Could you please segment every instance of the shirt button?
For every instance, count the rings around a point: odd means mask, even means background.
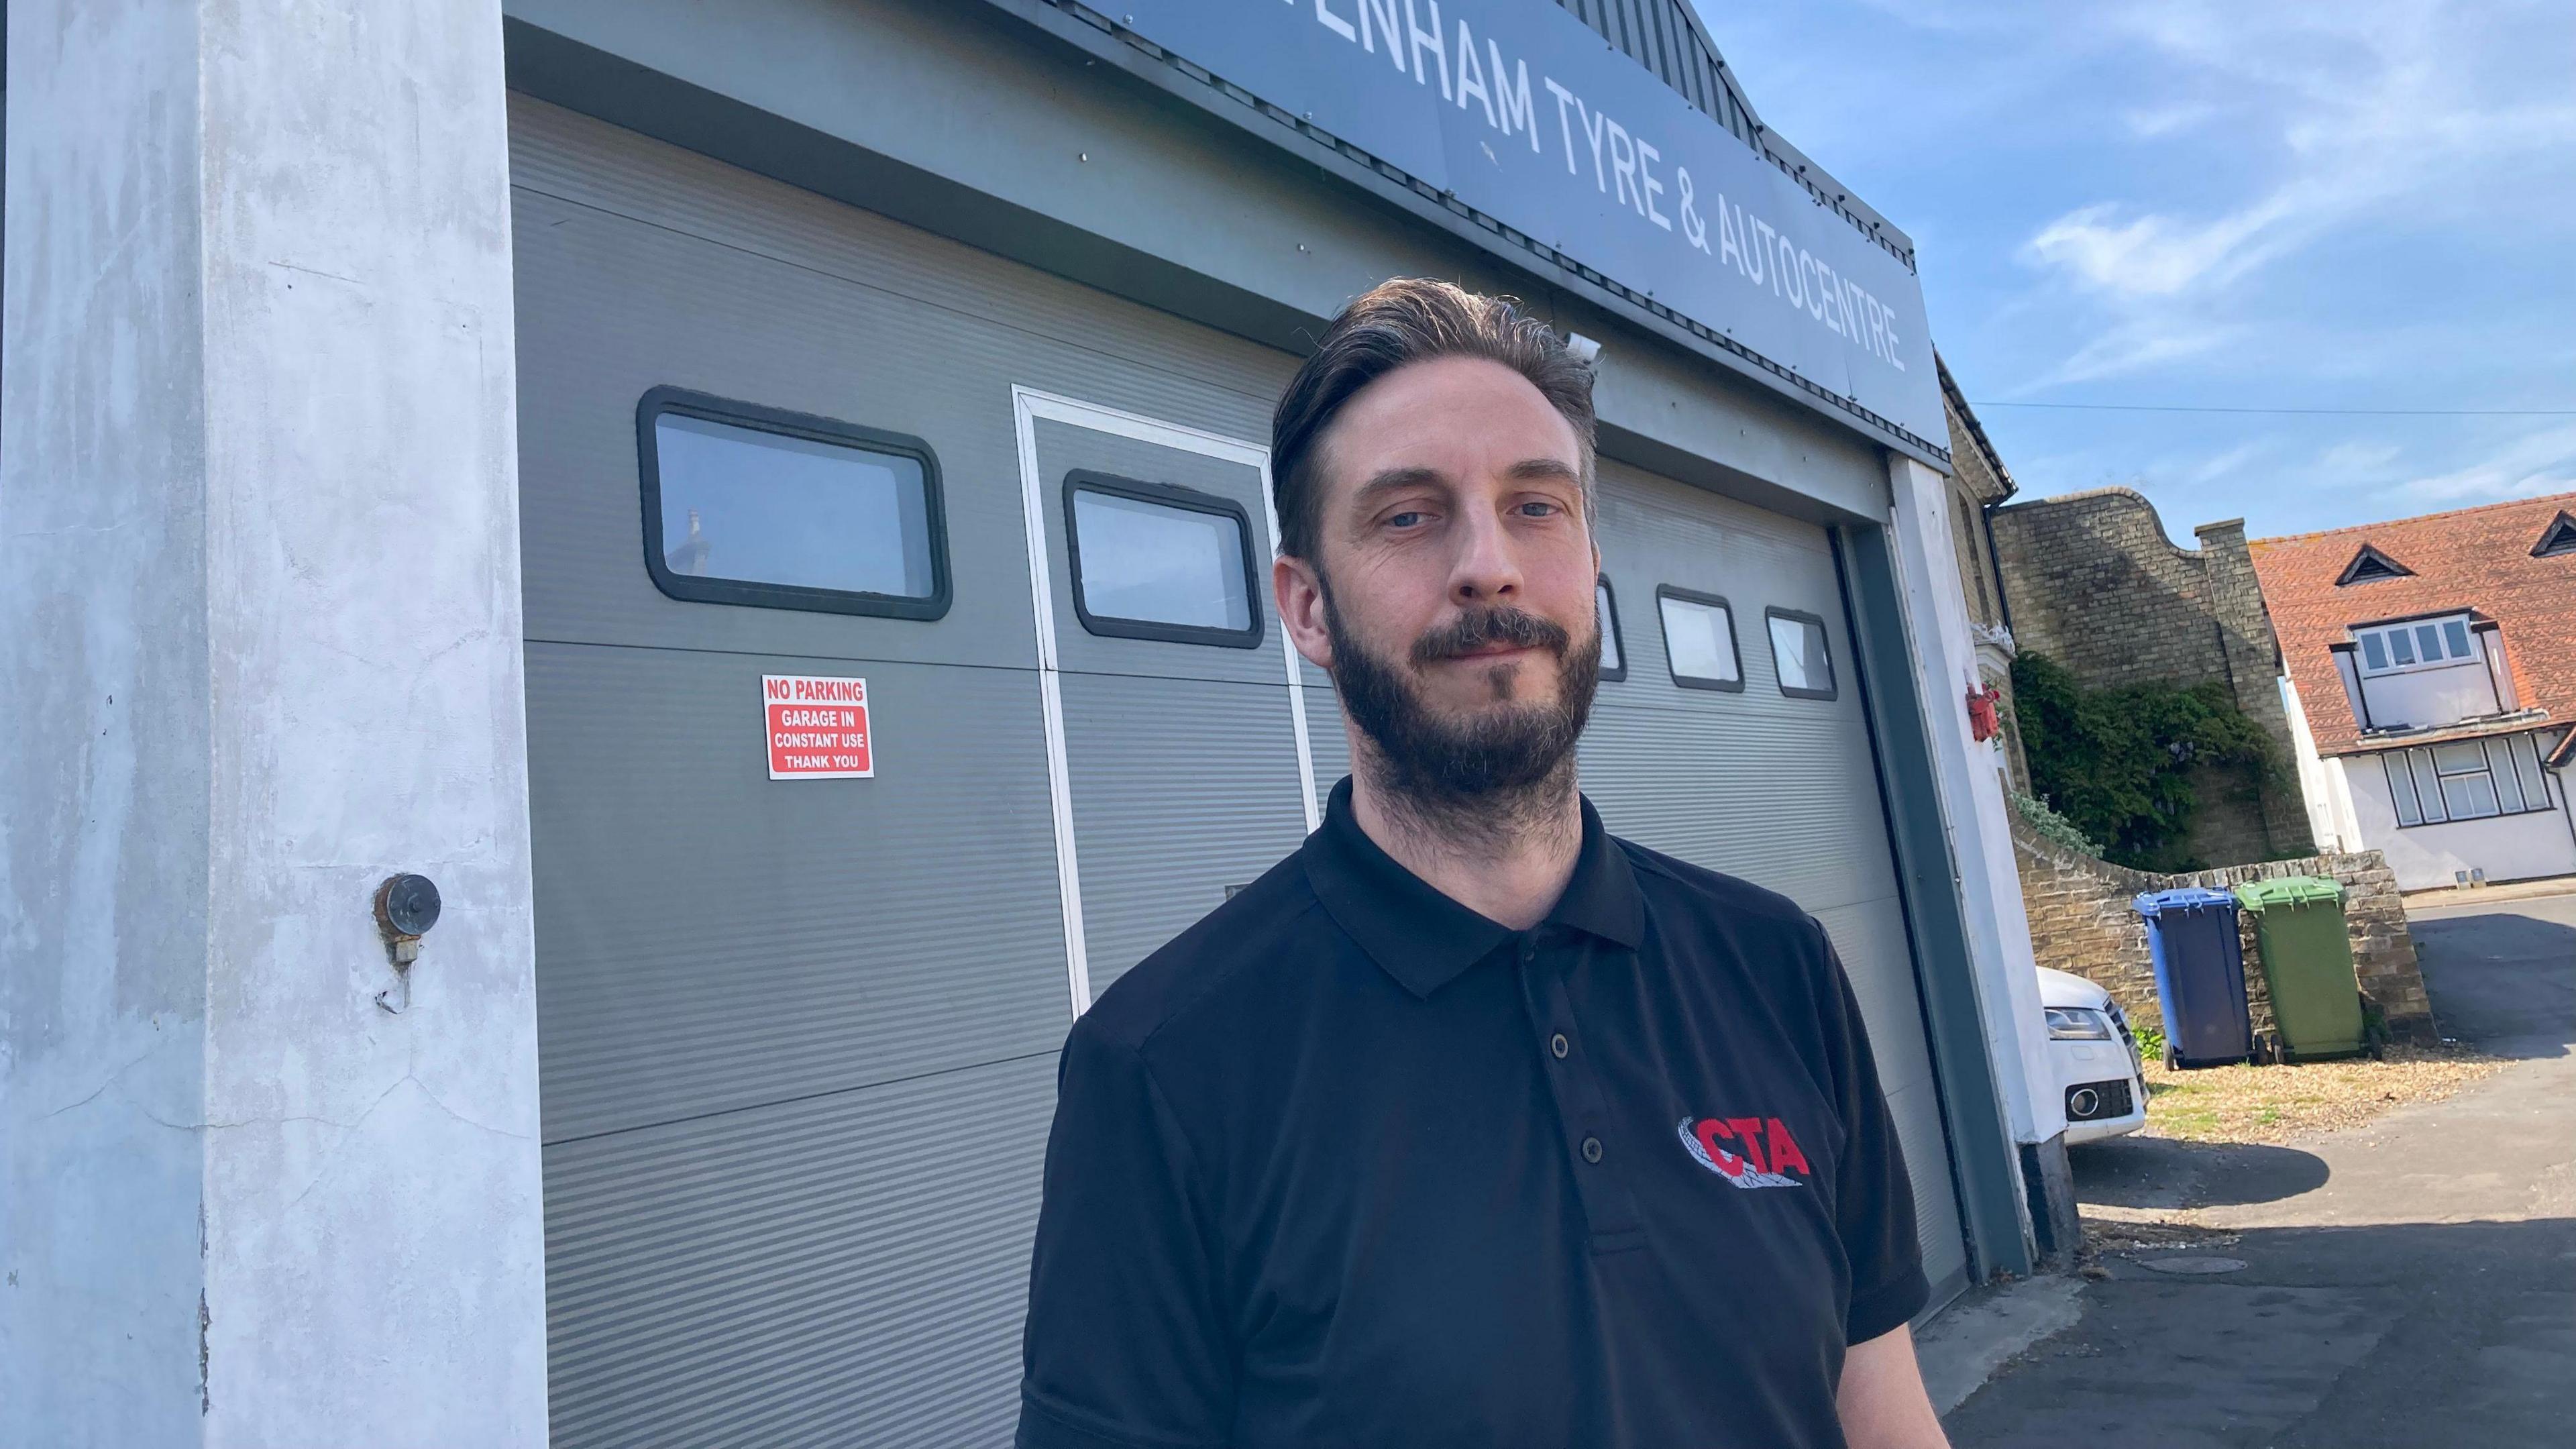
[[[1554,1056],[1559,1059],[1564,1059],[1569,1055],[1570,1045],[1568,1038],[1562,1033],[1552,1035],[1550,1042],[1550,1048]]]
[[[1522,961],[1526,963],[1534,960],[1537,950],[1535,938],[1525,938],[1521,944],[1520,953]]]
[[[1603,1146],[1597,1137],[1586,1136],[1581,1145],[1582,1155],[1587,1163],[1599,1164],[1603,1155]]]

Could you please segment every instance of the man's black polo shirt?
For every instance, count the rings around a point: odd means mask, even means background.
[[[1537,929],[1516,933],[1443,896],[1384,854],[1354,822],[1345,780],[1321,829],[1294,855],[1114,984],[1075,1026],[1064,1053],[1034,1258],[1019,1444],[1024,1449],[1161,1449],[1467,1445],[1594,1449],[1841,1445],[1835,1398],[1845,1348],[1902,1325],[1926,1301],[1909,1184],[1850,987],[1820,926],[1786,899],[1608,836],[1587,801],[1580,859],[1564,896]]]

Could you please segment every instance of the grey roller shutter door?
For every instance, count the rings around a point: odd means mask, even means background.
[[[1603,685],[1581,749],[1582,782],[1612,831],[1677,857],[1755,882],[1790,897],[1824,923],[1852,979],[1913,1177],[1922,1250],[1937,1301],[1965,1286],[1966,1254],[1941,1106],[1860,695],[1830,539],[1825,530],[1607,460],[1602,465],[1599,544],[1617,599],[1627,676]],[[1668,671],[1658,587],[1724,598],[1732,611],[1742,691],[1679,688]],[[1831,700],[1785,697],[1779,688],[1765,612],[1785,609],[1822,619],[1839,693]]]
[[[558,109],[512,99],[523,548],[554,1444],[957,1445],[1006,1443],[1016,1414],[1018,1341],[1055,1060],[1072,1011],[1013,407],[1015,385],[1066,393],[1231,437],[1259,437],[1288,362],[1272,352]],[[935,622],[682,601],[661,594],[644,569],[635,414],[643,393],[664,385],[913,436],[929,444],[942,471],[953,606]],[[1265,864],[1303,831],[1281,658],[1268,652],[1266,720],[1226,700],[1260,686],[1217,675],[1134,697],[1151,671],[1095,664],[1068,699],[1078,802],[1098,818],[1099,955],[1122,965],[1169,922],[1120,905],[1122,884],[1151,878],[1126,746],[1154,728],[1203,725],[1199,781],[1263,791]],[[874,779],[770,781],[756,703],[764,673],[865,677],[878,753]],[[1202,849],[1190,905],[1202,910],[1251,864]]]

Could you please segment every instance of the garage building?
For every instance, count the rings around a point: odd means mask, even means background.
[[[1945,433],[1910,241],[1758,122],[1684,0],[1249,0],[1097,10],[1069,0],[516,0],[439,6],[398,35],[362,6],[315,33],[215,17],[163,59],[211,54],[188,144],[291,174],[312,125],[253,97],[253,79],[374,119],[335,152],[333,200],[229,202],[182,176],[209,298],[192,378],[295,342],[259,322],[325,308],[305,364],[265,362],[264,422],[218,385],[168,427],[203,438],[205,515],[154,548],[209,550],[196,584],[155,595],[148,551],[14,591],[17,622],[70,595],[130,628],[198,609],[195,781],[218,802],[171,870],[217,903],[180,924],[214,968],[162,979],[160,1004],[45,1005],[62,1030],[12,1040],[30,1102],[85,1085],[71,1061],[183,1022],[201,1045],[168,1079],[190,1123],[245,1101],[269,1127],[255,1152],[207,1129],[137,1160],[104,1123],[26,1139],[12,1167],[13,1223],[53,1224],[0,1249],[63,1294],[96,1263],[57,1249],[72,1166],[178,1183],[116,1213],[178,1263],[190,1295],[134,1283],[132,1313],[201,1319],[121,1356],[152,1389],[110,1408],[84,1372],[33,1391],[53,1424],[227,1422],[249,1437],[393,1412],[324,1381],[349,1336],[395,1334],[473,1405],[413,1387],[397,1442],[1003,1444],[1015,1416],[1019,1327],[1057,1052],[1070,1020],[1121,972],[1297,845],[1348,759],[1330,680],[1289,651],[1269,606],[1268,411],[1324,317],[1386,275],[1434,275],[1513,295],[1600,348],[1603,675],[1581,775],[1614,832],[1789,894],[1826,924],[1855,982],[1907,1151],[1936,1307],[1977,1279],[2031,1267],[2030,1154],[2063,1127],[2023,1085],[2038,1007],[1993,924],[2020,911],[1977,861],[1992,763],[1967,753],[1937,591]],[[71,186],[70,162],[22,140],[22,71],[57,118],[81,109],[64,74],[123,43],[12,4],[8,403],[11,491],[45,463],[142,475],[35,416],[48,397],[19,380],[74,244],[18,214]],[[402,971],[334,896],[399,868],[438,878],[452,915]],[[57,941],[77,943],[77,858],[13,877]],[[412,1099],[498,1136],[378,1138],[364,1102]],[[11,656],[19,690],[82,650],[56,635]],[[315,894],[225,905],[227,871]],[[227,659],[285,701],[243,722]],[[195,1267],[176,1244],[177,1196],[213,1225]],[[103,699],[126,667],[111,650],[74,671]],[[345,214],[377,194],[407,197],[371,232]],[[392,824],[353,825],[374,768]],[[65,788],[17,763],[13,802]],[[296,1015],[227,983],[279,979]],[[389,331],[434,338],[374,368]],[[14,1347],[9,1390],[52,1371]]]

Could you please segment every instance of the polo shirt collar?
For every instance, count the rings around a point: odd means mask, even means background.
[[[1347,777],[1333,790],[1323,823],[1299,852],[1310,884],[1325,910],[1379,965],[1417,997],[1428,997],[1517,933],[1436,890],[1387,854],[1358,825],[1351,804],[1352,783]],[[1569,885],[1542,924],[1578,930],[1633,951],[1644,937],[1644,900],[1624,853],[1610,839],[1590,801],[1581,799],[1582,844]]]

